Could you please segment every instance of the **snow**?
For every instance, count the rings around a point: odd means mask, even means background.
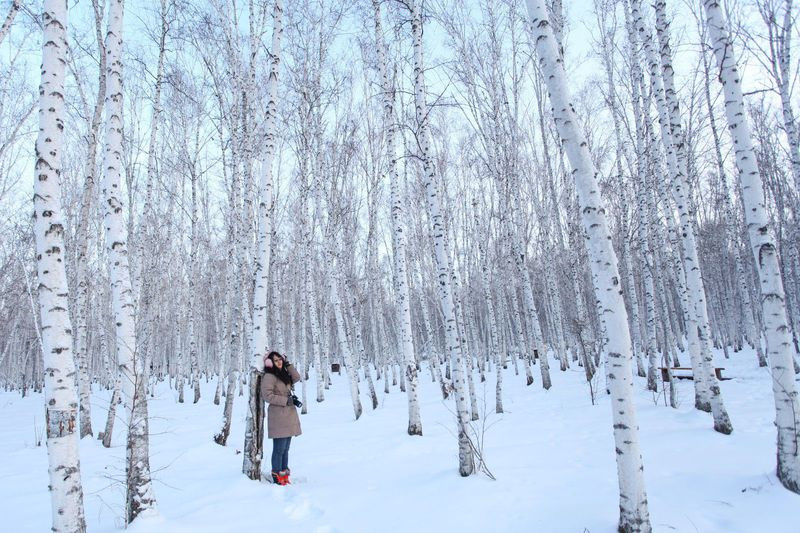
[[[526,388],[524,374],[515,377],[510,360],[504,381],[504,415],[494,414],[494,372],[483,384],[475,382],[480,404],[487,406],[484,456],[496,482],[481,474],[466,478],[459,477],[453,399],[443,402],[425,367],[419,377],[423,437],[407,436],[407,398],[395,387],[381,398],[380,407],[354,422],[346,375],[334,375],[324,403],[310,402],[309,413],[301,418],[304,434],[292,441],[289,461],[298,483],[288,488],[250,481],[241,474],[246,398],[237,396],[229,446],[222,448],[211,441],[221,421],[222,406],[212,405],[215,382],[203,383],[203,397],[197,405],[176,403],[177,393],[161,382],[151,400],[151,462],[159,510],[134,522],[131,532],[215,532],[259,530],[326,533],[345,532],[470,531],[614,532],[618,516],[618,498],[610,407],[604,393],[593,407],[581,368],[552,372],[553,388],[545,392],[538,381]],[[749,350],[716,361],[732,379],[720,384],[735,429],[730,437],[713,432],[711,415],[694,410],[692,381],[678,380],[680,408],[673,410],[645,390],[645,378],[636,378],[637,402],[650,515],[655,532],[796,532],[800,526],[800,497],[782,488],[775,475],[774,406],[768,369],[758,368],[755,355]],[[44,428],[43,396],[1,392],[0,401],[0,514],[5,532],[48,531],[50,524],[46,447],[34,445]],[[119,426],[110,450],[89,437],[79,444],[88,530],[98,533],[124,528],[124,447]],[[103,428],[110,392],[97,389],[93,390],[93,429]]]

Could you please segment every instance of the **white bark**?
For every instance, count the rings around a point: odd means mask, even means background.
[[[494,304],[492,298],[490,285],[489,272],[483,241],[484,236],[477,236],[478,241],[479,261],[481,272],[481,284],[482,294],[489,324],[488,346],[486,346],[489,356],[495,359],[496,371],[495,413],[503,413],[502,389],[503,381],[503,355],[501,352],[498,340],[499,335],[498,330]]]
[[[644,120],[641,112],[634,112],[637,136],[636,143],[636,212],[638,219],[638,234],[640,269],[644,288],[643,295],[645,307],[644,334],[642,346],[644,353],[648,360],[647,385],[651,391],[657,391],[657,361],[655,300],[653,276],[654,263],[649,229],[651,220],[648,216],[647,197],[649,193],[646,177],[647,171],[647,160],[645,143],[646,135]],[[634,82],[633,89],[634,108],[638,107],[639,97],[638,84]],[[638,70],[635,66],[634,71]]]
[[[124,0],[110,0],[105,46],[107,59],[107,87],[105,107],[105,139],[103,196],[105,209],[104,220],[108,261],[112,292],[112,302],[116,336],[116,351],[121,383],[121,390],[128,426],[126,523],[130,523],[142,512],[155,506],[149,467],[148,421],[146,414],[146,374],[141,355],[137,351],[134,317],[134,305],[128,256],[127,233],[123,213],[124,207],[121,187],[123,110],[122,63],[121,59]]]
[[[414,55],[415,108],[417,123],[417,138],[425,175],[425,186],[428,211],[432,227],[441,308],[445,323],[445,332],[453,375],[458,423],[459,471],[462,476],[469,476],[475,471],[474,454],[469,440],[468,429],[470,418],[466,401],[466,387],[462,357],[461,343],[456,322],[456,309],[450,282],[449,249],[441,205],[428,128],[429,119],[424,74],[422,40],[422,19],[415,0],[409,0],[408,5],[411,12]]]
[[[395,93],[393,85],[389,78],[388,68],[387,47],[383,33],[381,12],[379,0],[372,0],[374,15],[378,60],[383,98],[383,114],[386,144],[389,165],[388,172],[390,178],[391,208],[392,227],[394,239],[393,257],[396,280],[396,289],[397,300],[394,307],[397,314],[397,323],[400,329],[400,336],[402,355],[407,381],[408,410],[409,418],[407,431],[409,435],[422,435],[422,428],[419,405],[418,380],[410,310],[411,303],[408,284],[408,272],[406,254],[406,233],[403,222],[404,218],[404,210],[403,201],[399,190],[400,186],[396,152],[396,132],[397,128],[394,111]]]
[[[718,383],[714,374],[706,293],[701,274],[694,232],[694,216],[690,209],[687,179],[687,159],[680,119],[679,107],[672,82],[671,54],[666,27],[661,27],[661,72],[659,72],[659,61],[656,55],[650,32],[645,26],[640,0],[631,0],[633,22],[640,36],[649,70],[652,94],[657,108],[662,141],[666,156],[668,170],[671,176],[673,199],[679,215],[682,253],[689,299],[689,317],[690,339],[696,329],[700,349],[699,366],[694,366],[693,373],[696,379],[701,376],[707,383],[715,430],[724,434],[730,434],[733,428],[723,403]],[[661,17],[660,22],[665,25],[665,20]]]
[[[511,234],[512,252],[518,273],[522,280],[523,290],[523,303],[528,326],[533,338],[531,359],[538,357],[543,389],[548,390],[552,385],[549,370],[549,364],[547,350],[544,344],[530,275],[524,261],[526,254],[522,251],[523,246],[517,241],[522,240],[515,234]]]
[[[267,302],[272,231],[272,216],[273,162],[276,150],[275,137],[277,110],[277,95],[281,52],[282,20],[283,13],[282,0],[276,0],[273,13],[273,25],[272,46],[270,52],[271,63],[267,86],[267,111],[264,129],[264,146],[259,185],[258,226],[258,251],[255,264],[255,290],[254,294],[251,353],[251,368],[263,370],[263,357],[267,352]]]
[[[46,430],[52,515],[52,531],[68,533],[86,531],[76,429],[78,401],[74,385],[75,369],[72,351],[73,344],[65,263],[64,228],[60,180],[64,134],[64,89],[67,48],[67,4],[65,0],[44,0],[42,20],[44,31],[43,39],[39,107],[39,132],[36,143],[36,159],[34,185],[34,230],[36,246],[39,312],[44,369]]]
[[[534,382],[529,355],[525,352],[525,342],[522,317],[520,312],[518,299],[515,287],[511,286],[509,291],[510,295],[510,313],[516,332],[517,346],[518,353],[522,356],[526,374],[526,385],[529,386]]]
[[[21,0],[12,0],[12,4],[5,20],[0,28],[0,45],[7,35],[21,7]]]
[[[800,447],[798,443],[798,428],[800,424],[800,410],[794,378],[791,332],[788,324],[783,287],[775,238],[766,208],[762,180],[757,166],[750,128],[745,111],[740,78],[725,16],[718,0],[704,0],[708,28],[723,87],[727,120],[733,141],[748,232],[761,286],[761,301],[768,356],[771,368],[776,409],[777,443],[777,475],[786,488],[800,494]]]
[[[622,296],[616,255],[611,245],[610,233],[606,222],[605,207],[601,198],[593,161],[570,100],[567,79],[547,16],[543,0],[527,0],[527,6],[532,25],[535,49],[547,84],[555,123],[572,167],[581,211],[581,218],[587,237],[587,245],[597,301],[600,308],[605,337],[604,344],[608,352],[608,383],[611,394],[620,496],[620,517],[618,529],[623,532],[651,532],[639,445],[631,366],[631,343],[626,312]]]
[[[105,74],[105,54],[102,36],[102,7],[98,0],[94,0],[93,4],[95,15],[98,51],[100,56],[97,97],[91,122],[88,133],[87,155],[84,168],[85,180],[78,226],[75,238],[77,249],[75,277],[77,281],[76,308],[75,313],[76,323],[75,356],[79,366],[78,381],[80,400],[80,436],[92,435],[91,419],[90,378],[88,365],[89,357],[87,340],[89,293],[88,262],[89,244],[91,240],[89,230],[92,202],[95,192],[95,181],[97,172],[96,155],[106,89]]]
[[[329,239],[334,242],[328,248],[328,273],[330,302],[333,308],[339,356],[344,358],[349,384],[351,398],[355,419],[359,419],[363,411],[359,395],[358,382],[358,370],[353,353],[347,338],[339,289],[340,280],[334,271],[342,266],[337,261],[337,255],[333,247],[338,247],[337,239],[330,234]]]
[[[305,222],[305,230],[306,234],[304,240],[305,251],[304,272],[304,292],[305,304],[302,312],[307,314],[309,321],[311,337],[311,345],[312,349],[311,358],[315,367],[317,392],[316,397],[317,402],[324,402],[325,375],[323,364],[321,334],[320,325],[316,307],[317,300],[312,277],[312,251],[311,230],[312,219],[310,215]]]
[[[199,368],[196,335],[196,279],[198,274],[197,269],[197,250],[198,246],[197,223],[198,212],[197,205],[197,177],[195,171],[190,169],[191,193],[190,252],[188,270],[188,328],[189,362],[194,394],[193,403],[197,403],[200,398]]]
[[[263,358],[271,351],[267,346],[267,323],[269,271],[272,233],[272,215],[273,161],[276,149],[275,144],[275,136],[277,109],[277,97],[281,49],[283,7],[282,0],[275,0],[273,12],[273,26],[270,70],[267,85],[267,112],[264,130],[264,146],[259,184],[258,227],[258,248],[255,265],[252,321],[249,342],[251,375],[243,457],[243,472],[251,479],[256,480],[260,479],[261,462],[263,445],[263,424],[264,406],[260,396],[257,377],[264,368]]]
[[[369,393],[373,409],[377,409],[379,405],[371,370],[364,343],[362,332],[362,323],[358,313],[357,305],[356,288],[352,285],[348,288],[352,296],[350,302],[351,314],[353,323],[352,329],[355,340],[356,349],[358,350],[358,366],[363,366],[366,381],[368,382]]]
[[[153,198],[154,181],[156,180],[156,150],[162,110],[161,97],[164,75],[164,67],[166,56],[166,40],[169,27],[167,0],[160,0],[161,29],[158,42],[159,50],[153,96],[153,107],[151,112],[146,175],[145,196],[142,219],[140,223],[138,246],[138,268],[134,272],[133,288],[138,291],[138,310],[137,333],[143,341],[139,346],[145,367],[149,369],[152,358],[151,348],[157,345],[153,338],[158,324],[157,309],[153,302],[157,295],[155,289],[157,281],[160,254],[156,253],[156,235],[158,223],[156,219]]]

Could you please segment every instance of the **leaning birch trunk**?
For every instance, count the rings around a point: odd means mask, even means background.
[[[646,181],[647,168],[645,140],[646,134],[642,114],[634,112],[637,136],[636,145],[636,212],[639,222],[637,234],[639,242],[639,255],[641,276],[644,290],[643,295],[645,312],[644,333],[642,347],[648,360],[647,381],[647,386],[650,391],[657,392],[657,362],[655,300],[653,276],[653,258],[650,233],[650,222],[646,205],[646,196],[648,192]],[[639,98],[638,83],[633,83],[633,97],[637,108]]]
[[[44,31],[43,39],[39,106],[39,132],[35,147],[36,153],[34,188],[34,227],[36,247],[39,313],[44,364],[46,428],[52,513],[52,532],[82,532],[86,530],[76,428],[78,401],[74,385],[75,369],[72,351],[73,340],[70,320],[64,244],[64,225],[60,188],[61,156],[63,144],[65,67],[67,52],[66,30],[67,26],[67,5],[65,0],[45,0],[42,19]]]
[[[636,360],[638,377],[646,377],[642,359],[641,350],[643,343],[639,316],[640,312],[639,301],[632,264],[629,234],[628,210],[624,206],[621,211],[622,247],[622,252],[626,276],[623,290],[627,287],[629,302],[631,310],[630,317],[630,327],[633,353]],[[614,130],[614,136],[618,150],[628,158],[626,146],[622,143],[620,109],[616,97],[616,82],[614,78],[614,67],[609,36],[603,31],[601,35],[601,55],[606,74],[606,79],[608,87],[608,106],[612,114]],[[622,157],[617,157],[617,175],[620,187],[624,186],[622,180],[623,173],[622,162]],[[632,62],[632,77],[636,77],[637,62]],[[634,94],[633,98],[636,103],[636,84],[633,84]],[[641,138],[637,131],[637,140]],[[634,43],[629,43],[632,48]]]
[[[77,293],[75,298],[76,306],[75,314],[76,322],[76,360],[79,366],[78,381],[80,400],[80,437],[92,435],[91,416],[91,381],[88,365],[89,356],[87,338],[88,325],[89,297],[88,258],[90,237],[89,232],[89,220],[92,210],[92,199],[95,193],[95,183],[97,168],[96,159],[99,131],[102,121],[102,114],[106,88],[105,75],[105,55],[102,36],[102,12],[97,0],[95,0],[96,34],[99,56],[98,92],[90,127],[85,168],[85,181],[78,226],[75,239],[77,248],[76,267]]]
[[[672,53],[669,41],[669,27],[665,12],[665,2],[661,1],[655,2],[657,36],[658,36],[664,92],[670,132],[680,167],[678,175],[684,178],[683,182],[679,181],[673,184],[673,189],[680,215],[682,228],[686,235],[683,240],[692,259],[686,263],[693,266],[687,272],[687,281],[693,290],[697,289],[695,303],[698,320],[703,362],[703,371],[708,382],[712,410],[716,430],[726,434],[732,432],[732,426],[722,402],[722,398],[714,372],[714,365],[711,350],[710,328],[705,287],[699,268],[696,246],[693,246],[693,214],[689,210],[688,187],[686,180],[688,176],[688,157],[686,153],[685,139],[680,118],[680,108],[674,85],[674,74],[672,66]],[[684,229],[687,225],[685,220],[689,221],[689,232]],[[652,57],[656,56],[653,50]]]
[[[651,532],[643,474],[643,466],[639,445],[631,366],[631,346],[626,309],[622,297],[616,254],[613,249],[597,179],[597,173],[570,99],[566,75],[557,52],[555,41],[547,16],[543,0],[527,0],[527,6],[533,29],[535,48],[546,81],[556,126],[573,169],[584,229],[588,238],[587,244],[597,300],[601,311],[609,368],[607,375],[612,407],[620,497],[620,516],[618,528],[621,532]]]
[[[798,427],[800,423],[800,412],[793,369],[792,338],[787,318],[784,293],[775,238],[766,208],[762,181],[756,161],[749,124],[746,118],[740,78],[724,14],[717,0],[703,0],[710,37],[716,58],[725,97],[726,115],[734,146],[746,221],[760,283],[764,331],[766,336],[768,357],[771,367],[776,413],[777,439],[777,476],[787,489],[800,494],[800,447],[798,443]]]
[[[369,393],[373,409],[377,409],[379,404],[375,388],[369,361],[367,355],[362,334],[362,326],[361,319],[358,314],[357,305],[357,300],[355,287],[351,287],[349,292],[353,295],[350,302],[353,323],[351,329],[353,332],[356,349],[358,350],[358,356],[359,364],[363,366],[364,374],[368,385]]]
[[[655,101],[662,142],[666,157],[668,170],[671,176],[672,194],[680,219],[680,240],[687,289],[690,349],[696,332],[700,353],[693,360],[693,372],[695,379],[705,381],[714,422],[714,430],[724,434],[731,434],[732,425],[723,403],[718,383],[713,372],[713,360],[710,348],[710,328],[706,300],[706,293],[701,274],[693,226],[693,214],[690,210],[686,172],[687,168],[683,137],[680,124],[679,108],[671,82],[671,68],[668,44],[666,57],[662,57],[663,64],[670,75],[664,76],[659,70],[659,61],[656,55],[649,30],[645,27],[640,0],[631,0],[631,14],[642,43],[649,71],[652,95]]]
[[[542,385],[545,390],[549,390],[552,385],[549,370],[549,362],[544,344],[535,301],[532,284],[528,270],[524,262],[523,257],[528,255],[523,251],[523,246],[517,241],[522,239],[515,234],[511,234],[511,238],[513,250],[513,255],[518,274],[521,278],[523,286],[523,301],[527,323],[531,332],[533,349],[533,357],[534,361],[538,354]]]
[[[394,114],[395,94],[393,85],[389,79],[388,70],[387,47],[383,33],[379,0],[373,0],[376,38],[383,99],[383,115],[389,167],[388,172],[390,179],[392,229],[394,237],[393,257],[397,286],[395,308],[400,335],[403,362],[405,369],[407,383],[408,411],[408,426],[407,431],[409,435],[422,435],[422,428],[419,403],[418,379],[411,321],[406,252],[406,233],[403,224],[403,203],[400,191],[395,138],[397,128]]]
[[[466,400],[466,388],[461,346],[456,322],[455,305],[450,282],[449,253],[446,232],[439,197],[436,170],[433,163],[428,127],[428,113],[424,75],[422,41],[422,19],[415,0],[409,0],[408,5],[411,11],[414,55],[415,108],[418,127],[417,135],[425,176],[425,185],[428,210],[432,226],[441,308],[445,323],[445,330],[450,359],[453,366],[453,375],[458,423],[459,471],[462,476],[470,476],[474,471],[474,455],[468,432],[470,417]]]
[[[261,475],[261,464],[263,445],[264,406],[260,393],[260,376],[264,369],[263,357],[269,352],[267,345],[267,304],[272,228],[271,212],[272,208],[272,166],[275,153],[275,129],[277,110],[278,77],[280,64],[283,8],[281,0],[276,0],[273,12],[273,27],[270,69],[267,88],[268,94],[264,140],[265,144],[263,157],[261,161],[261,177],[259,185],[260,199],[258,210],[259,225],[258,250],[255,267],[255,290],[253,300],[253,313],[250,348],[251,354],[250,368],[249,408],[247,413],[243,459],[243,471],[251,480],[259,480]]]
[[[116,349],[121,385],[121,392],[128,424],[126,477],[126,523],[130,523],[142,512],[155,507],[155,499],[152,488],[149,463],[149,441],[148,420],[146,414],[146,372],[140,355],[137,351],[134,318],[134,305],[128,256],[127,235],[123,214],[124,207],[121,192],[123,107],[122,66],[121,57],[124,8],[123,0],[111,0],[108,15],[108,28],[105,44],[107,59],[107,89],[105,107],[106,116],[103,195],[105,209],[104,220],[116,338]]]
[[[668,35],[665,27],[659,32],[661,39],[661,72],[650,33],[645,27],[639,0],[632,0],[633,20],[642,38],[651,80],[651,90],[657,107],[662,140],[666,153],[669,171],[672,176],[672,190],[680,221],[681,248],[683,253],[686,281],[689,291],[691,316],[695,321],[701,350],[700,367],[692,370],[696,377],[702,371],[702,376],[707,382],[715,431],[728,435],[734,430],[724,405],[719,385],[714,373],[706,292],[701,273],[694,232],[694,214],[690,209],[687,175],[688,168],[684,137],[681,126],[679,106],[674,88]],[[659,18],[660,23],[665,24],[665,19]]]
[[[0,45],[7,35],[13,22],[21,8],[21,0],[12,0],[12,4],[10,8],[6,18],[4,22],[0,28]]]
[[[154,349],[157,344],[153,341],[158,322],[158,311],[154,303],[160,255],[155,252],[158,227],[153,204],[153,193],[156,169],[157,145],[161,111],[161,94],[164,77],[164,66],[166,54],[166,39],[169,28],[169,21],[167,0],[160,0],[161,30],[159,36],[159,53],[157,63],[153,97],[153,106],[150,119],[148,153],[146,172],[145,198],[142,216],[140,222],[137,256],[139,268],[133,271],[133,288],[138,291],[138,306],[137,335],[144,340],[139,346],[145,368],[151,369]],[[95,18],[102,19],[102,13],[95,7]],[[95,6],[99,0],[92,0]]]
[[[355,419],[358,420],[363,412],[358,390],[358,366],[355,361],[351,347],[347,337],[339,288],[340,281],[335,269],[339,267],[334,248],[338,249],[338,243],[334,235],[329,235],[328,240],[334,241],[328,248],[328,273],[330,302],[333,308],[337,342],[339,355],[344,358]]]

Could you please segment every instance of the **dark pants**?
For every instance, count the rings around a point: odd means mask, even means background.
[[[291,440],[290,436],[285,438],[277,438],[273,439],[273,449],[271,459],[272,471],[276,472],[288,469],[288,454]]]

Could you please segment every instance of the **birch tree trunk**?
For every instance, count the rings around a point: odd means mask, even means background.
[[[140,347],[145,366],[148,370],[153,357],[149,347],[158,345],[152,340],[157,327],[157,311],[154,304],[156,280],[159,270],[159,255],[156,251],[156,233],[158,225],[156,219],[153,198],[154,183],[156,179],[157,144],[162,112],[161,95],[164,77],[164,67],[166,56],[166,40],[170,23],[168,19],[168,0],[160,0],[160,13],[161,25],[158,42],[159,50],[153,96],[153,107],[151,113],[146,174],[145,197],[142,219],[140,224],[138,244],[139,268],[134,271],[134,287],[139,287],[137,334],[142,340]]]
[[[755,349],[759,366],[766,367],[767,362],[756,326],[753,311],[753,303],[750,297],[751,293],[739,244],[739,235],[731,201],[720,143],[720,139],[713,107],[710,88],[711,84],[710,67],[705,44],[704,42],[701,58],[703,63],[704,81],[704,95],[709,115],[709,124],[715,149],[715,159],[717,166],[721,188],[721,193],[724,203],[724,218],[726,229],[726,235],[733,253],[739,297],[739,305],[743,323],[744,335],[748,343]],[[704,41],[707,30],[706,25],[702,25],[701,36]]]
[[[791,165],[791,171],[795,186],[795,191],[800,191],[800,141],[791,100],[791,89],[793,84],[792,73],[791,48],[794,29],[794,21],[797,14],[793,10],[793,0],[758,0],[756,4],[768,31],[767,38],[769,53],[769,70],[780,98],[781,106],[782,123],[788,146],[788,154]],[[778,5],[784,6],[779,11]]]
[[[639,301],[633,268],[632,255],[630,244],[630,232],[628,209],[624,206],[621,211],[622,251],[625,274],[625,282],[622,288],[627,290],[630,307],[630,328],[633,353],[636,360],[638,377],[645,377],[646,375],[641,354],[642,342],[642,330],[640,326],[640,310]],[[614,132],[614,138],[618,149],[628,160],[630,166],[630,157],[626,145],[622,142],[620,111],[616,94],[617,86],[614,76],[614,56],[612,50],[611,37],[607,31],[601,31],[601,56],[606,74],[606,81],[608,88],[608,106],[612,113]],[[620,187],[624,187],[623,176],[622,157],[617,157],[617,173]],[[603,29],[602,8],[597,2],[594,7],[598,13],[598,22]],[[631,61],[632,78],[636,78],[638,74],[638,62]],[[637,105],[637,86],[634,82],[632,88],[633,92],[634,110]],[[639,126],[640,122],[636,119],[635,124]],[[628,44],[633,50],[633,42]]]
[[[469,476],[475,471],[474,455],[468,432],[470,417],[466,400],[466,387],[462,357],[461,343],[456,322],[456,309],[450,282],[449,249],[437,184],[437,174],[434,165],[429,137],[428,124],[429,119],[424,74],[422,40],[422,19],[415,0],[409,0],[408,5],[411,12],[414,55],[414,72],[415,106],[417,125],[417,135],[424,172],[428,211],[432,227],[441,308],[445,323],[445,332],[452,370],[458,423],[459,471],[462,476]]]
[[[701,372],[707,381],[715,431],[729,435],[733,430],[731,422],[723,403],[721,392],[714,371],[714,364],[711,349],[711,332],[709,321],[706,290],[701,273],[694,232],[694,214],[690,205],[688,185],[688,163],[684,136],[681,123],[680,108],[674,87],[671,51],[665,16],[656,16],[661,55],[660,59],[661,73],[657,70],[658,63],[649,32],[644,30],[642,14],[633,17],[641,34],[650,67],[651,87],[659,113],[659,122],[667,156],[668,167],[673,177],[672,182],[673,195],[680,219],[681,240],[687,284],[691,300],[690,305],[696,318],[698,335],[701,351],[701,367],[694,369],[695,376]],[[633,0],[633,5],[638,7],[640,0]]]
[[[516,287],[511,286],[509,292],[511,312],[510,313],[516,332],[517,346],[518,353],[522,356],[526,374],[526,386],[530,386],[534,382],[529,355],[525,349],[525,341],[523,329],[523,322],[520,312],[518,299],[516,291]],[[509,273],[511,271],[509,266]],[[508,262],[510,263],[510,257]]]
[[[364,343],[362,332],[362,321],[358,314],[356,296],[356,288],[350,285],[349,289],[353,296],[350,303],[352,319],[353,321],[352,329],[354,333],[356,349],[358,350],[358,354],[359,364],[363,366],[365,377],[368,384],[369,392],[373,410],[377,408],[379,404],[375,388],[371,370]],[[363,315],[363,307],[362,309],[362,317]]]
[[[17,15],[21,8],[21,0],[12,0],[12,4],[5,20],[0,28],[0,45],[7,35]]]
[[[214,437],[214,441],[221,446],[225,446],[230,433],[231,422],[236,384],[238,380],[238,374],[235,364],[235,348],[237,335],[230,333],[235,321],[232,316],[231,300],[235,293],[233,283],[234,274],[233,269],[234,263],[233,259],[234,249],[233,239],[231,235],[233,229],[229,222],[227,253],[228,260],[225,273],[225,292],[222,322],[224,326],[223,345],[221,358],[224,371],[220,371],[220,381],[226,375],[226,387],[222,426],[220,430]]]
[[[726,116],[733,141],[748,232],[761,286],[761,302],[768,357],[771,369],[776,410],[777,442],[777,476],[786,488],[800,494],[800,449],[797,429],[800,425],[800,412],[793,369],[792,339],[786,313],[785,298],[776,242],[765,204],[762,180],[757,166],[750,128],[745,111],[740,78],[725,16],[718,0],[703,0],[710,38],[716,59],[725,96]]]
[[[146,372],[141,356],[137,351],[134,317],[134,305],[128,256],[127,233],[123,215],[124,208],[121,189],[123,109],[122,62],[121,58],[124,0],[110,0],[108,15],[108,29],[105,43],[107,71],[107,89],[105,107],[106,116],[103,195],[105,208],[104,221],[111,287],[113,312],[116,336],[116,349],[121,385],[121,392],[128,425],[126,479],[126,523],[130,523],[142,512],[155,507],[155,499],[152,488],[149,464],[149,439],[146,390]]]
[[[334,271],[342,266],[336,261],[338,245],[337,239],[333,235],[329,235],[327,240],[334,241],[329,245],[328,256],[328,273],[330,302],[333,308],[339,357],[344,357],[349,384],[351,399],[353,405],[355,420],[359,419],[363,411],[359,396],[358,381],[358,370],[353,353],[347,338],[341,299],[339,292],[339,278]]]
[[[600,307],[609,365],[607,376],[611,396],[620,498],[620,518],[618,528],[621,532],[651,532],[643,474],[643,466],[639,446],[631,364],[631,345],[627,316],[620,287],[621,281],[606,219],[605,210],[596,177],[597,173],[570,99],[566,75],[556,45],[543,0],[527,0],[527,6],[532,25],[534,45],[547,85],[555,122],[573,171],[581,212],[581,219],[588,239],[587,245],[597,301]]]
[[[680,218],[680,241],[687,289],[690,349],[694,346],[695,335],[700,354],[693,358],[693,372],[695,380],[703,380],[706,384],[715,430],[724,434],[732,433],[732,425],[723,404],[720,389],[713,371],[713,360],[710,349],[710,330],[706,300],[706,293],[700,270],[693,224],[693,214],[690,210],[686,177],[687,166],[683,136],[680,123],[679,108],[671,82],[672,67],[668,41],[662,47],[661,67],[669,73],[665,76],[659,70],[659,61],[655,53],[650,33],[645,24],[639,0],[631,0],[631,16],[641,39],[650,76],[651,93],[655,101],[663,146],[671,179],[673,199]]]
[[[192,403],[196,404],[200,398],[200,382],[196,335],[196,312],[195,308],[196,302],[197,252],[198,243],[197,228],[197,218],[198,214],[197,203],[197,177],[193,167],[190,171],[191,191],[190,252],[188,274],[188,329],[189,361],[194,395]]]
[[[106,88],[105,75],[106,62],[102,34],[102,6],[98,0],[93,0],[96,26],[96,35],[99,57],[98,92],[88,136],[87,155],[84,168],[85,180],[78,226],[75,238],[77,249],[75,277],[77,281],[76,307],[75,314],[76,322],[75,356],[78,366],[78,381],[80,400],[80,437],[92,435],[91,416],[91,382],[88,365],[89,352],[87,342],[89,293],[88,262],[90,235],[88,230],[93,197],[95,193],[95,181],[97,170],[96,159],[99,131],[102,120],[102,114]]]
[[[376,41],[383,99],[383,115],[387,153],[389,166],[391,213],[394,240],[393,257],[396,280],[397,300],[394,307],[397,315],[397,324],[400,329],[400,337],[403,362],[405,369],[407,383],[408,411],[409,418],[407,431],[409,435],[422,435],[422,428],[419,403],[418,380],[410,310],[411,302],[409,293],[408,272],[406,254],[406,234],[404,226],[404,207],[400,192],[399,175],[397,163],[396,132],[397,128],[394,109],[395,99],[395,91],[389,76],[387,47],[383,33],[380,0],[373,0]]]
[[[45,0],[42,13],[43,37],[39,108],[39,132],[35,146],[36,156],[34,187],[34,230],[36,247],[39,314],[44,364],[46,431],[52,515],[52,531],[61,533],[82,532],[86,530],[76,428],[78,400],[74,386],[75,368],[72,351],[73,344],[65,263],[64,228],[60,179],[64,138],[64,101],[65,67],[67,56],[67,4],[65,0]]]
[[[481,286],[483,299],[486,306],[486,311],[489,324],[488,349],[490,356],[496,358],[496,372],[495,413],[503,413],[502,389],[503,379],[503,362],[498,341],[498,330],[494,304],[492,299],[487,261],[483,242],[483,237],[478,236],[479,259],[481,272]],[[477,214],[477,207],[475,210]]]
[[[528,255],[523,250],[523,245],[518,242],[522,239],[512,232],[511,238],[512,242],[512,253],[518,273],[522,280],[523,290],[523,301],[526,319],[533,338],[533,352],[532,357],[534,361],[538,357],[543,388],[548,391],[552,384],[549,369],[549,364],[547,350],[544,344],[530,275],[523,259]]]
[[[253,312],[250,348],[251,352],[250,371],[249,407],[246,422],[243,465],[243,471],[251,480],[259,480],[261,475],[261,463],[263,446],[264,402],[260,395],[260,376],[264,369],[263,357],[269,353],[267,345],[267,321],[269,272],[272,230],[272,166],[276,149],[275,144],[278,81],[281,52],[282,20],[283,14],[282,0],[275,0],[273,12],[273,27],[270,69],[267,88],[268,94],[264,140],[265,144],[261,165],[261,173],[259,186],[260,200],[258,208],[258,253],[255,266],[255,289],[253,299]]]

